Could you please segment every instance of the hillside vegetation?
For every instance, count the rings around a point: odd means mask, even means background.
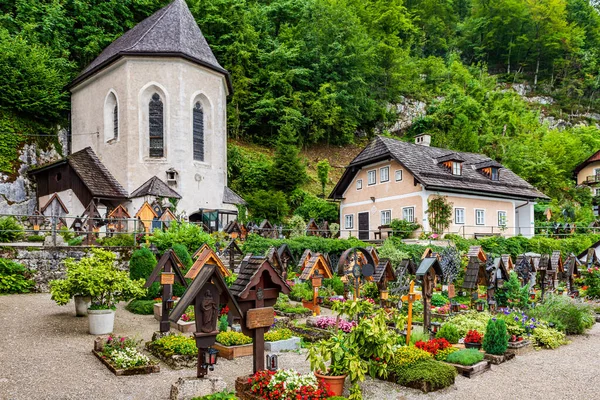
[[[278,149],[289,160],[297,156],[290,146],[355,144],[357,132],[368,135],[383,133],[397,120],[393,105],[408,97],[426,102],[428,111],[400,135],[407,140],[424,131],[433,134],[433,145],[459,150],[483,152],[506,165],[553,198],[556,205],[572,207],[581,221],[592,218],[586,211],[591,196],[573,188],[572,169],[600,146],[600,133],[594,112],[600,109],[600,17],[597,1],[579,0],[187,0],[189,6],[220,63],[232,74],[234,92],[229,99],[229,137]],[[118,36],[170,1],[166,0],[17,0],[0,4],[0,171],[15,173],[17,148],[27,141],[51,140],[58,124],[66,127],[70,98],[64,86]],[[288,173],[299,175],[287,181],[285,167],[270,168],[268,159],[252,152],[251,146],[240,153],[238,146],[231,151],[230,177],[242,194],[254,196],[251,204],[261,204],[263,198],[278,197],[277,218],[290,214],[300,203],[293,191],[310,183],[312,177],[290,167]],[[530,96],[551,96],[556,103],[543,105],[528,102],[508,87],[515,83],[527,83],[531,88]],[[577,114],[579,124],[556,131],[541,122],[543,114],[567,119]],[[245,160],[261,160],[241,168]]]

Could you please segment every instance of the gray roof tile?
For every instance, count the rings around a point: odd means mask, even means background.
[[[181,199],[181,195],[172,189],[164,182],[157,177],[154,176],[144,183],[137,189],[131,194],[130,198],[142,197],[148,195],[167,198],[172,198]]]

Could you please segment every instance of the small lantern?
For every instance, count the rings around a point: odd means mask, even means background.
[[[489,310],[490,312],[494,313],[496,310],[496,305],[497,307],[496,301],[492,300],[490,300],[488,304]]]
[[[435,334],[438,332],[441,326],[441,323],[439,322],[432,322],[430,328],[432,333]]]
[[[203,368],[207,368],[211,371],[214,371],[214,365],[218,364],[217,363],[217,360],[218,350],[214,349],[215,348],[210,347],[203,353],[204,359],[204,363]]]
[[[454,314],[455,313],[460,311],[460,304],[455,302],[451,303],[451,310]]]
[[[82,228],[82,226],[81,222],[77,221],[76,220],[74,224],[74,228],[77,232],[78,231]]]
[[[476,310],[479,312],[483,312],[485,307],[485,303],[481,302],[477,302],[476,305]]]
[[[532,291],[531,293],[530,291],[530,296],[531,300],[535,300],[535,297],[536,295],[534,291]]]
[[[381,290],[380,295],[381,300],[386,301],[387,301],[389,297],[389,293],[388,290]]]
[[[317,304],[322,305],[324,301],[324,297],[322,296],[318,296],[317,299]]]
[[[174,300],[170,299],[168,299],[167,301],[166,299],[167,308],[168,310],[172,310],[174,307],[174,302],[175,304]]]
[[[275,354],[267,354],[266,357],[266,366],[267,370],[272,371],[277,371],[278,367],[278,356]]]

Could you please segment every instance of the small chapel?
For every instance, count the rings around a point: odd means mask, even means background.
[[[80,217],[93,205],[104,219],[119,206],[132,218],[148,203],[159,214],[168,211],[192,222],[204,223],[211,231],[218,230],[237,218],[237,205],[245,203],[243,199],[227,187],[227,96],[233,91],[229,73],[219,64],[184,0],[175,0],[121,36],[110,45],[70,83],[71,101],[71,125],[64,159],[35,169],[30,172],[37,185],[38,210],[43,214],[58,213],[58,217]]]

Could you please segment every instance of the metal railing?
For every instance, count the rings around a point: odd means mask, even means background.
[[[585,182],[586,183],[596,183],[600,182],[600,174],[594,174],[596,175],[587,176]]]

